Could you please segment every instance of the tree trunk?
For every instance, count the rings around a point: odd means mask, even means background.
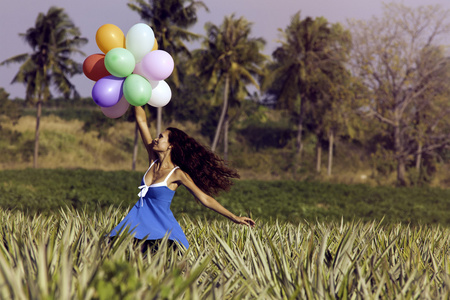
[[[224,160],[227,161],[228,161],[228,139],[229,121],[229,117],[227,112],[225,117],[224,124],[224,141]]]
[[[301,166],[301,159],[303,146],[302,142],[303,120],[303,101],[302,97],[298,94],[298,100],[300,101],[297,127],[296,146],[296,151],[295,160],[293,164],[293,175],[295,179],[297,176],[297,171]]]
[[[394,129],[395,149],[395,153],[397,161],[397,185],[401,186],[405,186],[406,184],[405,176],[406,174],[405,158],[403,154],[403,151],[400,133],[400,127],[398,124]]]
[[[219,120],[216,130],[213,142],[211,148],[212,151],[214,152],[217,146],[218,141],[220,136],[221,129],[222,129],[226,113],[227,113],[228,105],[229,82],[229,76],[227,73],[225,79],[224,95],[222,111]]]
[[[406,173],[405,159],[403,157],[399,157],[397,161],[397,177],[398,185],[401,186],[406,186],[406,179],[405,181]]]
[[[136,170],[136,164],[138,149],[138,133],[139,135],[138,129],[138,125],[136,121],[135,128],[134,145],[133,150],[132,165],[132,169],[133,171]]]
[[[158,107],[157,110],[157,135],[155,136],[159,136],[159,135],[162,131],[162,107]]]
[[[296,149],[297,149],[296,153],[299,155],[301,154],[303,147],[302,141],[302,137],[303,123],[301,119],[303,118],[299,117],[298,121],[298,125],[296,141]]]
[[[321,169],[321,160],[322,150],[320,141],[319,137],[317,137],[316,146],[316,172],[319,173],[320,173]]]
[[[38,168],[38,162],[39,144],[40,126],[40,122],[42,107],[42,102],[41,97],[40,95],[37,104],[36,124],[35,133],[34,153],[33,164],[34,168]]]
[[[421,142],[419,142],[418,148],[418,152],[416,156],[416,171],[419,172],[420,172],[421,163],[422,157],[422,150],[423,146]]]
[[[298,121],[297,135],[296,139],[297,153],[300,156],[303,148],[302,140],[303,122],[303,100],[300,95],[297,97],[300,97],[300,105]],[[298,161],[299,166],[300,165],[300,161]]]
[[[328,160],[328,164],[327,175],[330,176],[331,176],[332,170],[333,150],[334,144],[334,131],[332,130],[330,130],[329,137],[329,143]]]

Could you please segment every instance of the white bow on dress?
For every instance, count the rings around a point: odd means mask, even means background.
[[[138,194],[138,195],[140,198],[141,204],[141,208],[143,205],[143,196],[144,198],[147,193],[149,188],[147,185],[142,185],[138,187],[141,190]]]

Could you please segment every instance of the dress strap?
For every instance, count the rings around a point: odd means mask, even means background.
[[[157,159],[153,161],[148,169],[145,173],[143,177],[145,178],[145,176],[152,167],[158,160],[159,159]]]
[[[175,170],[179,168],[177,165],[176,167],[171,170],[171,171],[166,177],[164,181],[164,183],[167,187],[167,182],[168,180]]]

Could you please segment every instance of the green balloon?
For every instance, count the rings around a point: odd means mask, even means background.
[[[107,70],[111,75],[118,77],[126,77],[132,73],[135,67],[135,59],[133,54],[128,50],[124,48],[114,48],[107,52],[105,56],[104,63]]]
[[[152,93],[152,88],[148,80],[142,76],[137,74],[130,74],[125,80],[123,86],[123,93],[126,99],[131,105],[136,106],[140,106],[144,105],[148,102],[151,97]]]

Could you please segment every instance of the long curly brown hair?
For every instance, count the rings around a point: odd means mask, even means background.
[[[219,157],[206,147],[199,143],[180,129],[170,127],[166,129],[170,132],[168,138],[169,143],[172,145],[171,156],[172,162],[179,167],[191,177],[196,185],[204,192],[209,195],[216,195],[222,190],[228,191],[233,184],[232,178],[240,178],[239,174],[233,169],[226,166],[224,160]]]

